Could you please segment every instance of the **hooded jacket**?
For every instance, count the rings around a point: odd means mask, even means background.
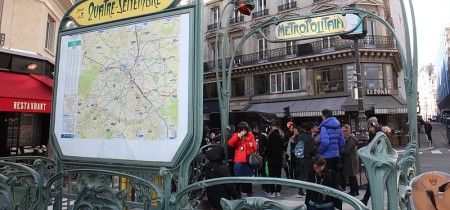
[[[223,147],[217,146],[219,147],[213,147],[206,152],[206,158],[210,161],[204,165],[204,171],[205,179],[211,179],[223,177],[230,177],[231,175],[229,172],[228,167],[223,163],[224,157],[225,159],[224,151]],[[219,185],[211,186],[206,188],[207,192],[207,196],[210,203],[214,208],[220,208],[220,199],[223,198],[230,199],[239,197],[234,184],[223,184]]]
[[[344,136],[341,129],[339,121],[334,117],[329,117],[322,122],[319,126],[320,132],[320,144],[318,149],[318,153],[327,159],[330,158],[334,158],[339,157],[339,150],[345,148],[345,141]]]

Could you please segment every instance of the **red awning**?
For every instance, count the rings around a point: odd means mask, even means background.
[[[38,75],[19,74],[7,72],[0,72],[0,112],[20,112],[43,113],[51,113],[51,108],[52,92],[53,80],[44,76]]]

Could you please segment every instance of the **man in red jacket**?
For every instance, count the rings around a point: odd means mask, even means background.
[[[254,136],[251,132],[247,123],[245,122],[241,122],[238,127],[238,131],[232,135],[228,142],[228,146],[235,148],[234,164],[234,168],[235,176],[254,176],[254,168],[247,164],[247,156],[258,151],[256,142]],[[237,187],[238,192],[242,192],[247,193],[247,197],[252,197],[253,195],[252,188],[252,184],[238,184]]]

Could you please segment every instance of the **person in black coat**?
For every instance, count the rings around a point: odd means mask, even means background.
[[[267,143],[268,139],[268,135],[267,134],[269,131],[269,126],[267,125],[263,125],[260,133],[258,136],[257,141],[259,154],[263,159],[263,168],[262,166],[259,170],[259,174],[263,177],[268,177],[268,173],[267,175],[266,172],[265,168],[267,158],[266,157],[265,150]],[[262,187],[266,194],[270,193],[270,186],[268,185],[263,184]]]
[[[269,177],[281,178],[282,160],[282,156],[285,149],[283,139],[279,130],[276,123],[272,123],[271,127],[271,131],[269,132],[267,144],[265,150],[265,154],[268,162],[269,172]],[[281,193],[281,185],[270,185],[270,193],[266,195],[269,197],[281,196],[280,191]]]
[[[223,177],[230,177],[231,175],[229,172],[227,165],[223,163],[225,156],[224,150],[222,146],[216,146],[209,149],[206,153],[206,158],[210,161],[204,165],[204,171],[205,179],[211,179]],[[234,184],[223,184],[221,185],[212,186],[206,188],[208,200],[213,209],[222,209],[220,203],[220,199],[224,198],[229,200],[238,198],[238,194]]]
[[[337,174],[333,171],[326,168],[326,162],[324,158],[320,155],[316,155],[313,160],[313,164],[314,171],[310,173],[309,182],[329,187],[336,189],[339,189],[339,182]],[[336,208],[341,209],[342,202],[337,199],[333,197],[322,194],[318,192],[307,190],[305,201],[308,210],[334,210],[336,206]]]

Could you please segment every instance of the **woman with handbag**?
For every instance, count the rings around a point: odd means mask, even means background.
[[[254,168],[247,163],[247,158],[252,154],[258,151],[256,142],[254,136],[249,129],[249,125],[245,122],[241,122],[238,127],[238,131],[232,135],[228,142],[228,146],[234,148],[235,153],[234,158],[234,172],[235,176],[254,176]],[[246,193],[248,198],[253,196],[252,188],[252,184],[237,184],[237,189],[239,193],[242,192]]]
[[[271,123],[271,130],[268,135],[268,140],[265,152],[267,158],[269,169],[269,176],[276,178],[281,178],[282,163],[283,161],[284,144],[282,136],[278,128],[276,123]],[[270,185],[270,192],[267,196],[272,198],[281,196],[281,185]]]

